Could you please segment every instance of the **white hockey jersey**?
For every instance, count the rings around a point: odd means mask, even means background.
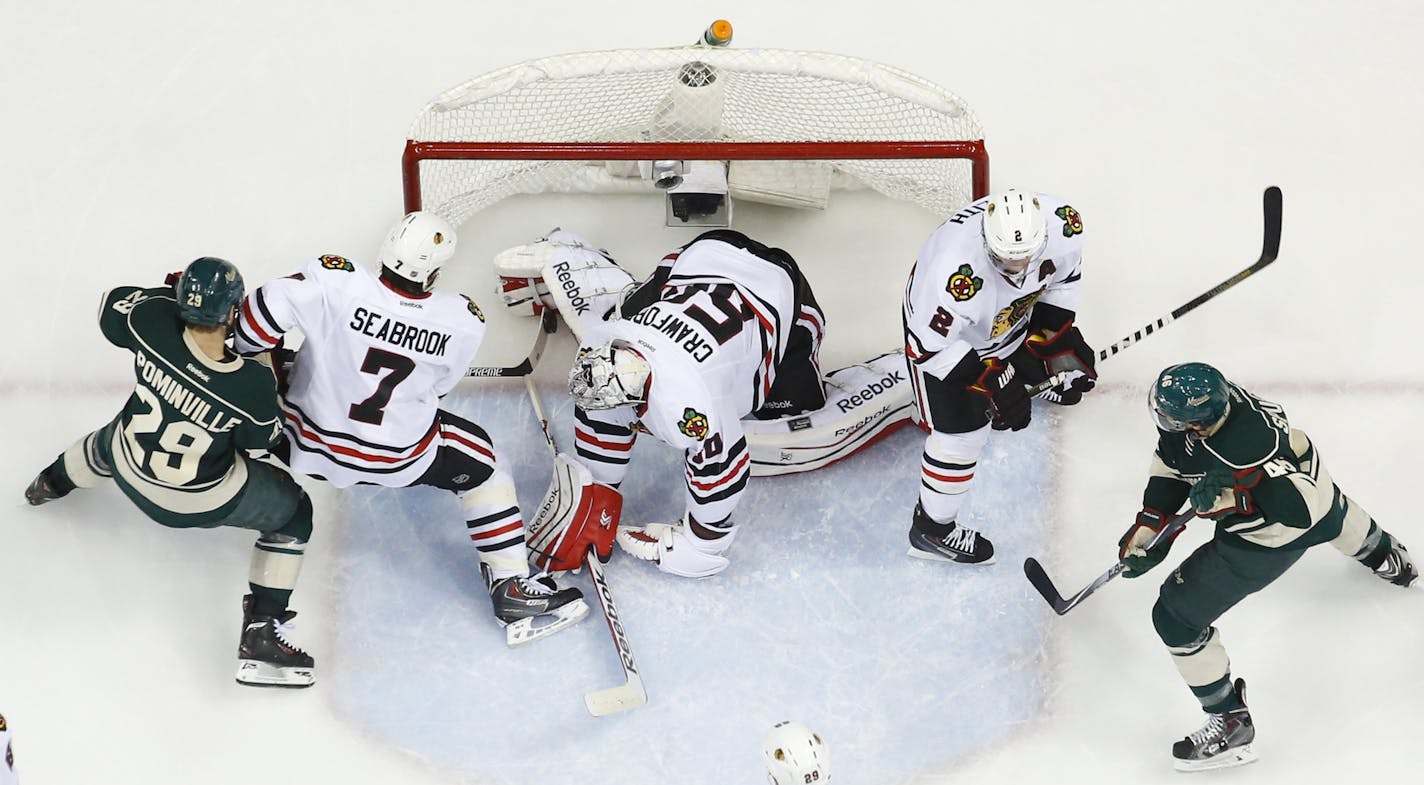
[[[435,291],[416,298],[394,290],[373,273],[339,256],[328,255],[312,260],[295,274],[268,282],[246,296],[235,333],[238,352],[248,353],[273,348],[285,332],[299,329],[304,340],[293,364],[283,402],[284,432],[290,442],[290,467],[297,472],[323,478],[339,488],[361,483],[403,488],[418,479],[434,459],[438,442],[438,401],[464,377],[485,333],[484,317],[475,303],[464,295]]]
[[[748,479],[750,458],[740,420],[762,405],[774,381],[775,367],[786,347],[790,329],[798,317],[792,280],[784,269],[731,244],[705,239],[665,257],[656,276],[666,274],[658,299],[627,318],[595,326],[583,341],[587,347],[618,337],[634,345],[651,366],[651,385],[646,403],[600,411],[576,411],[576,443],[578,454],[600,483],[618,484],[624,477],[636,427],[686,452],[687,508],[700,523],[717,523],[729,518]]]
[[[990,260],[983,239],[983,214],[989,199],[981,199],[960,210],[937,229],[921,247],[907,286],[903,305],[907,357],[929,376],[944,377],[971,351],[983,358],[1005,358],[1020,347],[1027,335],[1028,317],[1037,303],[1043,302],[1076,312],[1079,296],[1083,225],[1079,213],[1061,199],[1041,193],[1036,194],[1046,218],[1047,246],[1037,262],[1032,263],[1021,287],[1002,275]]]

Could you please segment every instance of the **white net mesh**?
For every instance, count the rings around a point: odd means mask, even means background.
[[[409,133],[413,142],[492,143],[560,143],[564,155],[580,156],[578,146],[604,143],[760,142],[764,143],[978,141],[983,133],[972,112],[957,96],[907,72],[854,58],[797,51],[692,47],[576,53],[531,61],[481,76],[443,93],[421,110]],[[547,192],[654,192],[646,164],[640,169],[636,160],[613,161],[608,149],[589,148],[581,160],[500,160],[476,157],[467,144],[460,160],[421,160],[417,167],[422,208],[440,213],[458,225],[483,208],[511,195]],[[868,187],[944,216],[973,199],[972,163],[956,158],[875,158],[873,150],[861,158],[744,167],[751,185],[733,186],[734,196],[768,190],[792,194],[789,202],[772,195],[759,201],[824,207],[824,191],[831,187]],[[651,148],[636,157],[727,160],[737,155],[724,149],[712,153],[667,155]],[[808,143],[777,155],[783,159],[826,158]]]

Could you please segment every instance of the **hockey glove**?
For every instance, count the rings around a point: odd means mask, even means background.
[[[1189,493],[1189,499],[1195,511],[1202,517],[1219,518],[1234,514],[1253,516],[1255,509],[1249,489],[1259,483],[1261,472],[1256,469],[1250,469],[1238,476],[1225,470],[1214,469],[1209,471],[1193,485]]]
[[[986,359],[984,369],[969,389],[989,398],[993,417],[993,425],[996,430],[1010,429],[1016,431],[1026,428],[1031,421],[1031,401],[1023,384],[1017,379],[1014,367],[996,358]]]
[[[1067,371],[1071,375],[1064,384],[1053,388],[1060,398],[1056,402],[1066,405],[1077,403],[1083,394],[1093,389],[1097,375],[1095,368],[1096,352],[1087,344],[1078,328],[1070,321],[1056,331],[1044,331],[1030,335],[1025,343],[1031,354],[1043,362],[1049,375]]]
[[[1122,573],[1125,578],[1135,578],[1146,573],[1162,561],[1167,555],[1175,538],[1184,529],[1181,529],[1149,550],[1147,545],[1165,525],[1167,518],[1162,512],[1149,508],[1143,508],[1137,515],[1135,522],[1119,541],[1119,560],[1125,564],[1127,569]]]

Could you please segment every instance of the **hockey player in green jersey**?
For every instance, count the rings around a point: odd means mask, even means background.
[[[1188,500],[1197,514],[1216,522],[1214,537],[1187,557],[1164,582],[1151,616],[1156,630],[1172,655],[1177,668],[1208,716],[1205,726],[1172,746],[1176,769],[1192,772],[1253,762],[1254,727],[1244,699],[1244,680],[1232,680],[1228,657],[1214,622],[1242,599],[1270,584],[1301,558],[1308,547],[1327,542],[1392,584],[1407,587],[1418,584],[1418,572],[1403,545],[1335,485],[1306,433],[1291,426],[1283,409],[1229,382],[1217,369],[1202,363],[1186,363],[1164,369],[1150,391],[1149,403],[1159,434],[1153,465],[1136,521],[1120,541],[1120,557],[1126,566],[1125,577],[1138,577],[1162,561],[1171,545],[1170,538],[1149,551],[1144,546]]]
[[[313,683],[314,660],[288,640],[285,625],[295,614],[287,609],[312,527],[312,505],[306,493],[283,471],[267,463],[245,458],[241,450],[267,450],[281,432],[274,377],[267,367],[234,355],[226,344],[245,288],[237,268],[224,259],[202,257],[189,264],[170,288],[119,287],[104,295],[99,316],[100,329],[109,342],[134,353],[135,390],[116,419],[79,440],[34,479],[24,494],[30,505],[40,505],[111,478],[136,506],[156,522],[174,528],[236,527],[260,531],[252,553],[249,594],[244,598],[237,682],[262,686],[306,687]]]

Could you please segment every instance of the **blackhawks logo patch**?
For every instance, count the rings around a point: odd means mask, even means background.
[[[323,267],[327,269],[354,272],[355,268],[351,262],[343,257],[335,255],[323,255],[319,259]]]
[[[1067,205],[1065,205],[1055,210],[1055,214],[1064,222],[1062,233],[1064,237],[1071,237],[1083,233],[1083,223],[1080,215],[1075,209]]]
[[[1044,289],[1039,289],[1015,300],[995,315],[990,332],[990,338],[996,338],[1006,333],[1018,322],[1027,316],[1042,293]]]
[[[684,410],[682,419],[678,424],[678,429],[685,435],[700,441],[708,434],[709,424],[706,416],[689,407]]]
[[[481,323],[485,322],[485,318],[481,310],[473,300],[473,299],[465,295],[461,295],[467,302],[468,309]]]
[[[973,268],[967,264],[963,264],[949,279],[946,290],[955,300],[961,302],[969,300],[982,288],[983,279],[973,275]]]

